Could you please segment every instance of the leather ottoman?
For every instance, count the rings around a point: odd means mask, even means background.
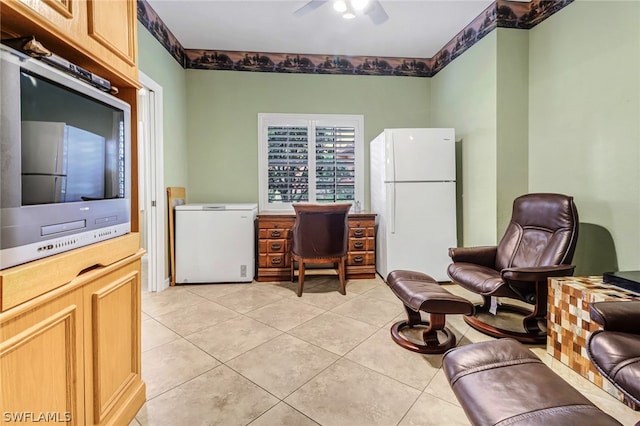
[[[468,418],[473,425],[542,425],[546,426],[587,425],[621,425],[615,419],[602,411],[545,365],[534,353],[514,339],[501,339],[467,345],[450,350],[443,357],[443,371]]]
[[[437,353],[443,353],[454,346],[456,342],[455,335],[446,326],[446,314],[460,314],[469,315],[474,312],[474,306],[469,300],[452,294],[438,284],[433,278],[426,274],[418,272],[403,270],[394,270],[388,274],[386,282],[395,295],[402,301],[408,317],[407,321],[399,321],[391,327],[391,337],[398,345],[415,352],[430,354]],[[400,332],[403,328],[424,327],[423,336],[424,345],[413,342],[404,337]],[[421,319],[420,311],[430,313],[428,322]],[[445,337],[440,341],[439,334]]]

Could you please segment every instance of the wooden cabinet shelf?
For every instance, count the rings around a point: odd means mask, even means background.
[[[295,215],[291,213],[260,213],[257,220],[258,234],[257,281],[290,281],[291,256],[290,251],[290,230],[295,221]],[[375,214],[365,213],[349,214],[349,248],[346,271],[347,279],[367,279],[375,277]]]

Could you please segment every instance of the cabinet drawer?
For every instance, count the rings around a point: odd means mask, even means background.
[[[350,228],[374,228],[375,226],[375,219],[350,218],[348,222]]]
[[[372,237],[365,237],[361,238],[349,238],[349,252],[366,251],[371,251],[375,249],[375,239]]]
[[[375,253],[371,252],[357,252],[353,253],[349,253],[347,260],[347,265],[371,265],[375,264]]]
[[[284,218],[268,218],[258,217],[258,227],[261,229],[267,229],[271,228],[282,229],[288,229],[292,227],[295,221],[295,216]]]
[[[350,227],[349,232],[349,237],[352,238],[373,237],[374,237],[375,233],[375,229],[372,227],[365,227],[367,228],[359,227]]]
[[[260,268],[281,268],[290,266],[290,257],[289,253],[279,253],[277,254],[259,254],[258,259],[258,264]]]
[[[264,229],[260,228],[258,233],[260,239],[285,239],[289,238],[290,229],[286,228],[270,228]]]
[[[259,242],[259,253],[263,254],[274,253],[286,253],[289,251],[288,242],[286,239],[260,239]]]

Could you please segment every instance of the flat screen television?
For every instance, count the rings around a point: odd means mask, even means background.
[[[121,100],[49,65],[4,46],[0,46],[0,270],[31,261],[130,233],[130,133],[130,106]]]

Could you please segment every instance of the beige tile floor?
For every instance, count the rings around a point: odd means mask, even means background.
[[[316,276],[308,278],[302,298],[297,298],[293,283],[220,284],[175,286],[161,293],[142,293],[142,375],[147,387],[147,400],[131,425],[250,425],[254,426],[297,425],[367,425],[469,425],[441,370],[441,355],[420,355],[398,347],[389,336],[389,325],[405,316],[402,306],[381,279],[348,281],[346,296],[339,294],[337,278]],[[627,426],[640,421],[640,412],[635,412],[549,356],[543,346],[533,346],[533,350],[543,361],[597,405]],[[459,345],[491,339],[467,326],[460,316],[451,316],[447,323],[458,337]],[[447,289],[470,298],[476,297],[451,284]]]

